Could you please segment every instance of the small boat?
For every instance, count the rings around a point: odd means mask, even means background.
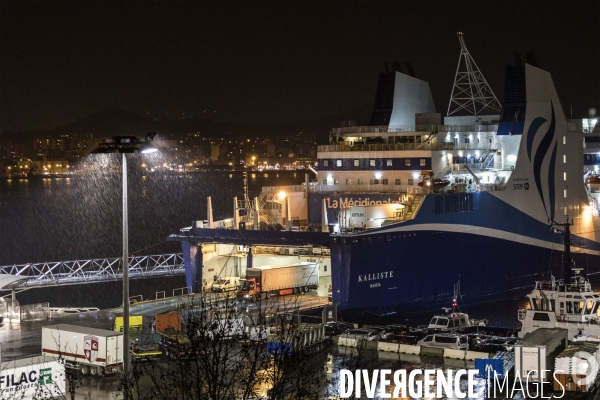
[[[418,186],[426,188],[436,189],[440,189],[449,185],[450,181],[446,179],[433,178],[434,174],[433,171],[421,171],[422,180],[418,184]]]
[[[426,328],[428,332],[436,331],[447,332],[455,332],[461,329],[474,326],[485,326],[487,321],[483,320],[470,319],[468,314],[461,312],[458,306],[457,300],[460,295],[460,282],[454,285],[454,296],[452,306],[452,308],[443,308],[443,314],[434,316]]]

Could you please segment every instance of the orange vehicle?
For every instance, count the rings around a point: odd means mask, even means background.
[[[173,331],[178,332],[181,330],[180,314],[175,312],[168,312],[170,313],[159,314],[155,315],[155,332],[162,333],[169,329],[175,330]]]

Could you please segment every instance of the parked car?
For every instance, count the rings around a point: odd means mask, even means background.
[[[427,335],[423,332],[409,332],[397,335],[392,335],[384,339],[381,339],[380,341],[392,343],[395,343],[411,345],[415,345],[422,339]]]
[[[484,352],[489,353],[495,353],[499,351],[512,351],[517,340],[513,338],[493,338],[484,341],[481,343],[472,347],[476,351]]]
[[[335,322],[331,321],[333,322],[328,322],[325,326],[326,335],[331,336],[339,335],[342,334],[351,329],[355,329],[354,325],[349,323],[341,322]]]
[[[469,338],[469,348],[476,351],[477,347],[482,345],[486,342],[491,339],[503,338],[508,339],[518,337],[518,330],[514,329],[498,327],[476,326],[471,326],[459,330],[459,334],[466,334]]]
[[[485,335],[475,334],[467,334],[468,338],[469,348],[471,350],[475,350],[476,347],[482,344],[489,339],[489,337]]]
[[[379,332],[375,330],[363,329],[351,329],[339,336],[342,337],[352,339],[363,340],[376,341],[380,339]]]
[[[328,336],[334,336],[339,335],[345,332],[340,326],[335,323],[328,323],[324,326],[325,330],[325,334]]]
[[[435,334],[429,334],[424,338],[417,343],[418,345],[426,347],[431,347],[448,349],[463,350],[468,350],[468,337],[465,335],[458,335],[443,333],[437,333]]]
[[[489,337],[518,337],[518,330],[509,328],[498,327],[482,326],[472,326],[468,327],[460,328],[459,333],[468,335],[475,334],[481,335]]]
[[[345,330],[354,329],[358,328],[358,326],[352,323],[341,321],[337,321],[336,324],[337,324]]]
[[[366,325],[361,328],[364,329],[374,330],[379,333],[380,339],[383,339],[393,335],[394,334],[393,329],[383,326],[378,326]]]
[[[385,327],[393,333],[393,335],[398,335],[403,334],[409,332],[409,328],[405,325],[397,324],[391,324],[393,325],[388,325]]]

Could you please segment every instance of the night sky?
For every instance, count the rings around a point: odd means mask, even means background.
[[[464,31],[466,45],[501,101],[505,64],[514,61],[513,53],[534,52],[540,67],[551,72],[568,117],[571,104],[578,114],[592,106],[600,109],[600,10],[598,1],[441,1],[358,2],[354,1],[294,2],[165,2],[159,1],[131,2],[85,1],[58,2],[0,1],[0,130],[53,129],[107,108],[120,108],[149,116],[175,119],[187,116],[212,115],[217,121],[248,122],[307,120],[373,104],[378,74],[384,70],[384,61],[410,61],[417,77],[429,81],[439,113],[446,114],[460,48],[455,31]]]

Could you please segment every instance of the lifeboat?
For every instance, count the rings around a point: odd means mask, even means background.
[[[437,178],[436,179],[430,180],[424,180],[418,183],[418,186],[425,187],[427,187],[437,189],[442,188],[449,185],[451,181]]]
[[[440,189],[449,185],[450,181],[446,179],[433,178],[434,175],[432,171],[421,171],[422,180],[418,184],[418,186],[426,188],[436,189]]]
[[[594,185],[600,185],[600,176],[599,176],[595,174],[590,176],[585,180],[585,184]]]

